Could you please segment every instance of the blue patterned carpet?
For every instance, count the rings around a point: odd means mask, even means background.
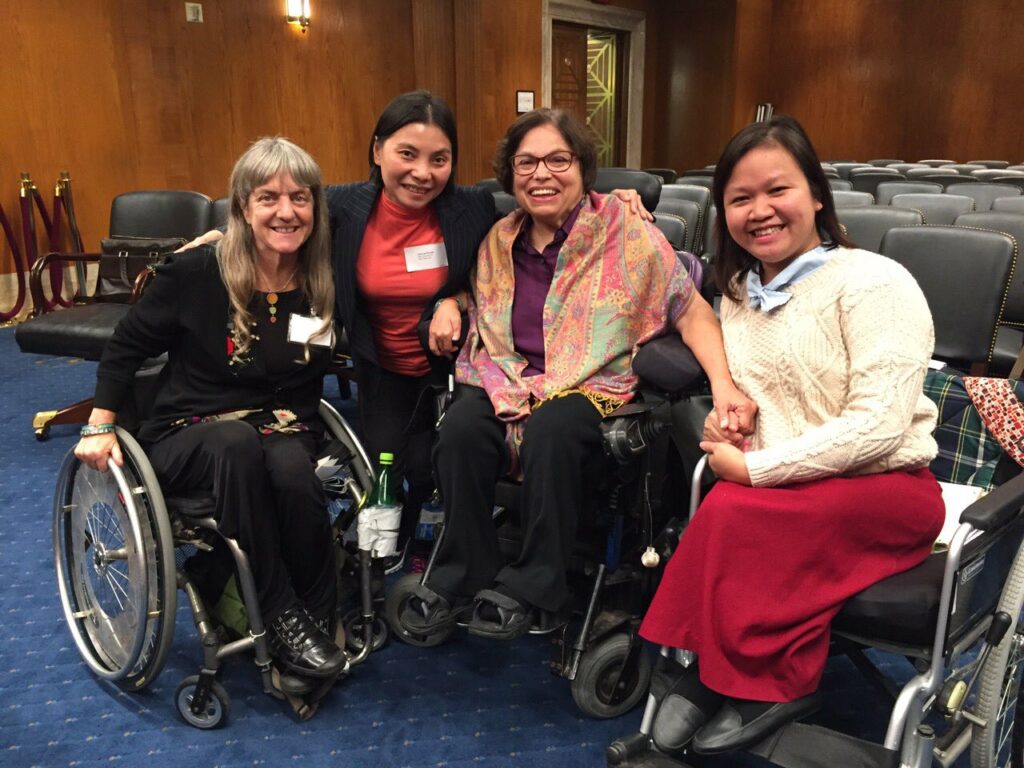
[[[312,721],[296,722],[285,705],[262,694],[255,668],[240,660],[228,664],[222,681],[232,698],[231,716],[226,728],[203,733],[179,721],[172,699],[177,683],[198,671],[201,655],[188,610],[180,606],[174,648],[160,678],[142,693],[126,694],[94,677],[81,660],[64,625],[54,577],[51,540],[51,508],[54,478],[63,455],[74,445],[77,427],[55,427],[48,442],[36,442],[30,426],[33,412],[74,401],[91,393],[95,365],[74,360],[22,355],[16,349],[13,328],[0,329],[0,424],[0,509],[7,533],[0,543],[0,765],[15,768],[26,766],[278,766],[282,765],[387,766],[590,767],[604,765],[603,752],[609,741],[638,729],[640,709],[614,721],[594,721],[578,713],[567,682],[547,672],[548,641],[531,637],[505,645],[459,636],[440,648],[420,650],[394,642],[378,652],[329,695]],[[868,738],[880,739],[886,720],[886,704],[843,659],[828,668],[824,688],[830,692],[828,707],[816,720]],[[765,765],[751,757],[703,759],[704,766]],[[911,675],[910,666],[899,659],[889,659],[894,677]]]

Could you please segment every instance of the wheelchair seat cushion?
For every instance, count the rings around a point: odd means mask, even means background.
[[[702,377],[703,371],[692,352],[682,341],[678,334],[670,333],[654,339],[640,347],[632,362],[632,368],[643,382],[651,385],[660,391],[672,394],[678,393],[690,387]]]
[[[919,565],[875,584],[849,599],[833,621],[833,630],[842,634],[863,637],[901,646],[930,647],[934,636],[945,564],[945,553],[935,553]]]

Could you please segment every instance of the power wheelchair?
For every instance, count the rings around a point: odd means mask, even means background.
[[[923,564],[876,584],[850,599],[833,622],[833,654],[845,654],[863,674],[891,695],[894,704],[882,744],[872,743],[815,724],[791,723],[747,751],[786,768],[822,768],[840,765],[858,768],[925,768],[932,765],[951,766],[969,749],[971,767],[1020,766],[1024,757],[1024,722],[1018,714],[1021,677],[1024,667],[1024,627],[1020,622],[1024,596],[1024,474],[1004,455],[996,474],[1015,475],[964,510],[947,549],[932,554]],[[607,765],[622,768],[685,768],[688,755],[675,759],[656,751],[650,736],[660,698],[674,673],[693,662],[693,655],[684,650],[663,647],[639,732],[613,742],[606,751]],[[869,648],[904,656],[913,663],[917,673],[900,690],[878,670],[866,652]],[[693,474],[689,514],[695,513],[701,494],[706,459],[701,460]]]
[[[570,680],[572,696],[582,711],[595,718],[614,718],[640,703],[651,676],[651,663],[636,630],[660,578],[659,553],[669,553],[680,524],[671,517],[671,501],[685,498],[685,486],[675,487],[696,459],[693,451],[678,451],[674,425],[694,419],[685,415],[706,388],[702,370],[676,334],[652,340],[639,351],[632,366],[642,379],[638,399],[606,417],[601,425],[608,469],[604,481],[591,494],[592,507],[582,515],[577,544],[568,567],[573,596],[570,622],[553,627],[534,627],[531,634],[552,634],[551,672]],[[427,648],[444,642],[454,630],[448,628],[424,635],[411,632],[398,619],[416,587],[428,579],[437,549],[436,545],[423,574],[407,574],[392,584],[387,593],[385,615],[394,635],[406,643]],[[505,557],[514,558],[521,545],[521,532],[516,524],[520,488],[516,482],[502,479],[495,490],[499,545]],[[441,396],[441,413],[452,398],[452,383]],[[444,536],[443,523],[435,538]]]
[[[213,499],[207,495],[165,496],[147,457],[129,430],[116,429],[125,462],[122,469],[111,463],[109,473],[101,473],[81,463],[70,450],[59,471],[53,509],[53,548],[61,602],[67,624],[83,660],[96,675],[127,691],[140,691],[157,678],[167,658],[175,627],[178,588],[185,593],[204,653],[200,673],[186,677],[175,690],[175,704],[181,717],[192,726],[205,730],[223,725],[229,714],[230,698],[218,679],[222,661],[232,655],[252,650],[265,693],[282,697],[274,683],[269,647],[248,559],[235,540],[222,536],[213,515]],[[374,468],[350,426],[330,404],[322,400],[318,411],[327,428],[326,436],[339,442],[337,469],[323,480],[325,493],[336,516],[333,526],[336,544],[351,572],[354,563],[341,549],[341,538],[374,483]],[[224,544],[231,555],[239,591],[248,619],[248,635],[230,641],[213,619],[185,563],[189,554],[210,549]],[[364,635],[347,639],[351,666],[360,663],[383,642],[374,622],[369,556],[357,558],[362,602],[356,622]],[[324,687],[288,697],[299,718],[311,717]]]

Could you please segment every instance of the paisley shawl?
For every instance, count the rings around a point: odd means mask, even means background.
[[[660,232],[614,197],[590,192],[559,254],[551,285],[543,307],[543,331],[545,346],[545,373],[523,378],[527,360],[514,349],[511,320],[515,281],[511,249],[527,214],[519,209],[496,223],[480,246],[469,311],[469,330],[456,364],[456,381],[485,389],[498,417],[509,426],[507,434],[515,474],[525,422],[532,411],[548,400],[572,393],[583,393],[604,415],[631,399],[638,380],[630,365],[639,345],[671,328],[688,306],[696,289],[684,266]]]

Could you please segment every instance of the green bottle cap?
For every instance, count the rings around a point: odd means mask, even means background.
[[[393,462],[394,458],[393,454],[389,452],[382,452],[379,457],[380,463],[387,463],[389,464]]]

